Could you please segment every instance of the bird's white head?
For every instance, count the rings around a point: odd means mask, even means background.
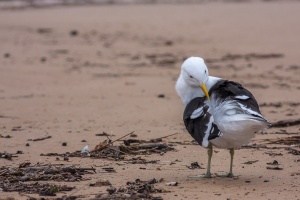
[[[207,67],[203,59],[199,57],[190,57],[184,61],[181,67],[181,74],[185,82],[192,87],[200,87],[204,93],[207,98],[208,99],[209,99],[209,95],[207,90],[206,87],[206,83],[208,80],[208,76],[209,76]]]

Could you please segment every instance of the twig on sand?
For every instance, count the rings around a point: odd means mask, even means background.
[[[28,141],[39,141],[47,139],[52,138],[52,136],[47,136],[43,137],[34,139],[28,139]]]
[[[123,138],[135,132],[133,131],[129,133],[113,141],[110,141],[102,146],[101,144],[97,145],[93,151],[92,149],[92,152],[101,150],[102,149],[103,149],[117,141],[118,141]]]
[[[273,124],[269,127],[286,127],[290,126],[299,125],[300,123],[300,119],[295,119],[297,120],[282,120],[272,123]]]
[[[129,133],[111,142],[112,143],[118,141],[123,138],[129,135],[134,133],[134,131],[133,131]]]
[[[179,132],[175,133],[165,136],[153,139],[151,139],[151,141],[155,141],[165,138],[178,134],[178,133]]]
[[[130,146],[131,143],[155,143],[162,142],[162,139],[165,138],[178,134],[179,133],[175,133],[161,137],[153,139],[147,140],[143,140],[133,139],[123,140],[123,141],[126,146]]]

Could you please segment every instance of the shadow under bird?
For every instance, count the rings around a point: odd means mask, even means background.
[[[212,76],[209,76],[207,67],[203,59],[199,57],[190,57],[184,61],[181,67],[181,72],[176,84],[176,90],[182,101],[185,107],[183,118],[187,130],[194,139],[202,146],[208,149],[208,162],[207,171],[205,175],[192,176],[195,177],[212,177],[210,169],[211,167],[211,160],[213,152],[213,146],[222,149],[229,149],[231,157],[229,173],[225,176],[233,177],[232,167],[233,163],[234,149],[249,143],[251,139],[255,136],[255,133],[268,127],[271,123],[264,118],[260,112],[258,104],[254,96],[239,83]]]

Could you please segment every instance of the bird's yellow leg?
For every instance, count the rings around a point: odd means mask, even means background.
[[[216,174],[216,176],[221,177],[230,177],[230,178],[234,177],[232,170],[233,171],[232,169],[233,165],[234,150],[234,148],[231,148],[229,149],[230,155],[230,159],[231,157],[230,162],[230,169],[228,174],[222,175]]]
[[[234,153],[234,148],[232,148],[228,151],[230,151],[231,160],[230,161],[230,170],[227,176],[230,177],[234,177],[233,173],[232,172],[233,161]]]
[[[208,160],[207,167],[207,171],[205,175],[189,176],[191,178],[212,178],[211,171],[210,173],[211,164],[211,160],[213,153],[213,148],[211,144],[209,144],[207,152],[208,154]]]

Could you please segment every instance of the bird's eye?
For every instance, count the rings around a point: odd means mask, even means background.
[[[207,72],[205,69],[205,74]]]
[[[190,78],[192,78],[194,77],[190,75]]]

